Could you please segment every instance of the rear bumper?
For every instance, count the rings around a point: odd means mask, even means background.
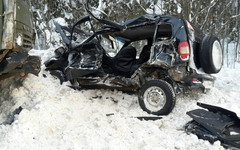
[[[196,87],[209,88],[213,87],[214,83],[214,81],[217,79],[213,76],[208,74],[196,74],[189,76],[185,78],[184,78],[183,82],[184,80],[184,84],[185,86]]]

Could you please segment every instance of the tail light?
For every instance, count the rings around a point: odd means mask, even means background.
[[[198,84],[196,83],[201,83],[197,78],[193,78],[192,81],[192,82]]]
[[[181,41],[178,47],[178,49],[180,56],[181,60],[185,61],[189,60],[190,53],[190,49],[189,45],[187,41],[183,41],[182,43]]]

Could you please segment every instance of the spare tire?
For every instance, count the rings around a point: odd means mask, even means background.
[[[212,74],[217,73],[221,70],[223,63],[223,51],[220,42],[218,38],[214,36],[210,36],[209,35],[205,36],[201,44],[201,49],[199,54],[200,58],[200,62],[201,66],[203,69],[205,73],[207,73]]]

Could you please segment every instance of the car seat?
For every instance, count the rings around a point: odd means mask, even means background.
[[[136,60],[136,49],[132,46],[125,46],[127,47],[123,47],[113,59],[113,66],[114,74],[117,75],[128,77],[130,77],[130,74],[132,66],[135,64]]]
[[[133,74],[141,65],[149,60],[150,56],[151,45],[145,45],[142,50],[139,56],[139,59],[137,59],[131,69],[130,74]]]
[[[137,64],[143,64],[143,63],[148,61],[150,57],[150,55],[151,45],[145,45],[142,50],[139,56],[139,59],[137,60]]]

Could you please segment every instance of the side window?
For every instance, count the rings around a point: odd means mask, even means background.
[[[158,33],[157,31],[156,41],[160,41],[167,40],[171,39],[172,35],[172,25],[170,24],[160,24],[158,27]]]

